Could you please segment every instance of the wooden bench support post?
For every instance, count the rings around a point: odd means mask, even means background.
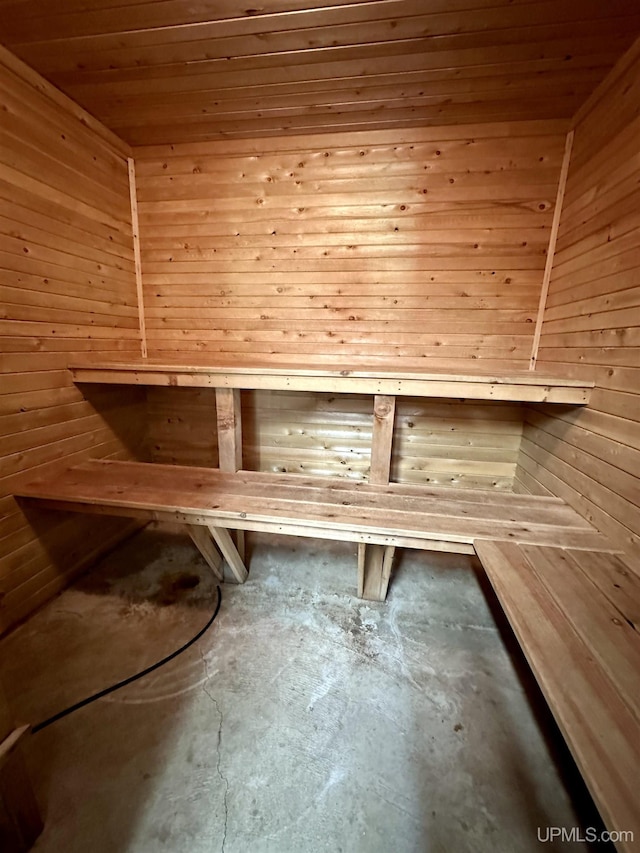
[[[218,550],[215,545],[208,528],[201,525],[185,525],[193,542],[218,580],[223,581],[222,558]]]
[[[233,388],[219,387],[215,389],[216,401],[219,469],[227,473],[234,473],[242,469],[242,430],[241,407],[241,389]],[[236,547],[242,561],[245,557],[245,532],[241,530],[234,531]]]
[[[390,477],[396,398],[388,395],[375,395],[369,482],[376,485],[387,485]],[[387,594],[395,547],[360,543],[358,551],[358,597],[373,601],[384,601]]]
[[[227,529],[208,525],[207,527],[227,562],[232,572],[238,583],[243,583],[248,576],[248,572],[242,559]]]
[[[396,397],[384,395],[375,395],[374,400],[374,413],[372,433],[371,463],[370,468],[369,482],[378,485],[385,485],[389,483],[391,463],[392,445],[395,415]]]
[[[358,597],[371,601],[385,601],[387,593],[395,550],[395,546],[375,545],[368,545],[364,543],[358,543]]]

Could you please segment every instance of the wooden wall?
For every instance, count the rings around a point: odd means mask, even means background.
[[[603,531],[632,552],[640,544],[640,252],[640,41],[579,114],[540,344],[538,368],[561,371],[571,376],[595,378],[597,386],[588,409],[558,411],[554,408],[529,409],[518,469],[518,483],[535,493],[548,491],[564,498]]]
[[[522,408],[510,404],[398,398],[393,443],[391,479],[397,482],[508,490],[512,490],[522,432]],[[243,467],[252,470],[294,473],[310,476],[332,476],[366,480],[370,472],[373,399],[365,395],[341,395],[261,391],[242,393]],[[218,466],[218,453],[215,420],[215,394],[211,389],[153,388],[148,390],[149,447],[154,461],[170,464]]]
[[[131,524],[123,520],[37,512],[24,513],[11,496],[15,481],[48,465],[76,461],[86,456],[123,456],[139,444],[141,417],[130,417],[140,395],[116,390],[91,393],[88,400],[72,383],[65,366],[72,357],[90,354],[140,356],[140,340],[133,259],[126,148],[86,114],[3,50],[0,54],[1,161],[0,188],[0,633],[66,584],[75,571],[123,534]]]
[[[515,369],[527,368],[563,150],[565,125],[557,122],[519,122],[471,127],[391,131],[142,148],[135,150],[140,220],[145,313],[150,357],[167,358],[261,359],[285,364],[318,363],[351,366],[357,363],[402,367]],[[517,410],[483,406],[459,407],[453,402],[429,405],[413,401],[400,408],[395,446],[410,453],[393,467],[396,479],[507,488],[512,485],[520,430]],[[283,395],[245,395],[246,464],[257,468],[367,476],[372,401]],[[149,441],[160,461],[195,461],[214,458],[215,444],[206,419],[190,408],[191,426],[181,421],[168,391],[154,392]],[[456,421],[449,431],[443,423],[447,416]],[[187,443],[202,448],[201,457]]]
[[[341,363],[355,360],[404,366],[469,364],[483,360],[505,368],[527,367],[563,147],[563,125],[556,122],[518,122],[509,124],[193,144],[135,149],[149,355],[166,356],[195,353],[236,358],[246,355],[299,364],[302,359]]]

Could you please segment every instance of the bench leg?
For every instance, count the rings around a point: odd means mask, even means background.
[[[375,545],[358,543],[358,597],[371,601],[385,601],[387,593],[395,550],[394,546]]]
[[[207,526],[220,551],[221,551],[238,583],[243,583],[248,576],[248,572],[228,530],[224,528],[220,528],[210,525]]]
[[[220,471],[234,473],[242,469],[242,426],[241,393],[239,389],[219,387],[215,390],[216,398],[216,410],[219,462]],[[245,530],[235,530],[232,534],[241,563],[245,558]]]
[[[215,545],[208,528],[201,525],[185,525],[193,542],[218,580],[223,581],[222,558],[218,550]]]

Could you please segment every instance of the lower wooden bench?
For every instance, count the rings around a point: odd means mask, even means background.
[[[100,460],[94,460],[24,485],[18,494],[51,508],[184,523],[197,547],[220,579],[223,554],[237,582],[244,582],[248,574],[229,530],[253,530],[358,542],[358,595],[377,601],[385,598],[396,546],[470,554],[477,553],[491,580],[515,632],[610,829],[633,832],[640,841],[638,794],[640,787],[640,750],[638,682],[640,655],[636,626],[640,617],[640,580],[614,553],[613,545],[559,498],[395,484],[390,485],[253,472],[225,473],[215,469]],[[620,842],[620,850],[634,850],[633,843]]]
[[[550,707],[610,832],[623,834],[616,843],[620,851],[640,850],[640,624],[640,576],[617,555],[483,540],[474,543],[478,555]]]
[[[18,494],[57,509],[111,514],[183,523],[212,569],[221,577],[221,551],[238,582],[244,582],[247,571],[228,530],[263,531],[355,542],[359,543],[358,593],[372,600],[385,600],[395,546],[473,554],[475,541],[494,540],[592,550],[612,550],[609,542],[560,499],[506,493],[393,484],[381,485],[338,479],[307,478],[295,475],[249,472],[225,473],[215,469],[117,461],[93,460],[23,485]],[[383,546],[367,553],[367,546]]]

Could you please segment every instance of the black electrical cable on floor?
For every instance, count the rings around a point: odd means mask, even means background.
[[[209,620],[199,632],[181,647],[159,661],[139,672],[101,691],[90,696],[59,712],[42,722],[32,727],[31,731],[34,734],[74,712],[105,696],[118,690],[134,682],[156,670],[177,657],[201,638],[214,622],[220,609],[222,598],[220,586],[217,586],[217,601],[215,609]]]

